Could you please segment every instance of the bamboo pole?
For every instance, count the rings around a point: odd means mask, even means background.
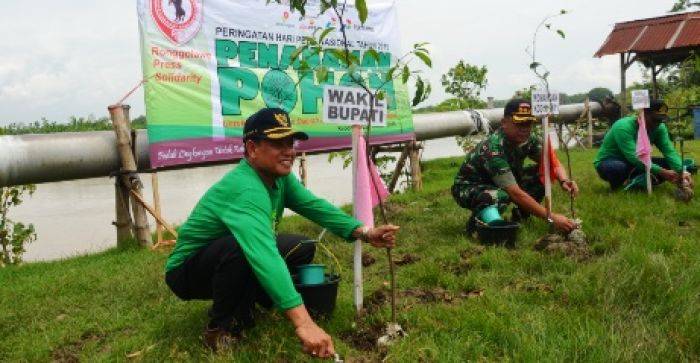
[[[123,186],[118,176],[115,185],[115,204],[116,220],[112,223],[115,225],[117,232],[117,247],[123,247],[133,236],[131,232],[133,227],[131,217],[129,211],[129,200],[128,193]]]
[[[412,186],[414,190],[419,191],[422,189],[422,176],[420,164],[419,148],[416,141],[411,141],[410,146],[410,156],[411,168]]]
[[[141,196],[143,187],[138,175],[136,174],[137,166],[134,155],[132,152],[132,142],[130,132],[129,109],[129,105],[112,105],[108,107],[117,139],[117,147],[121,160],[123,172],[130,172],[134,174],[124,174],[121,176],[123,184],[128,187],[131,193],[132,197],[131,201],[134,224],[134,234],[138,242],[142,246],[147,246],[152,244],[150,230],[146,216],[146,212],[142,205],[135,203],[134,193]]]
[[[176,239],[178,235],[174,228],[167,222],[164,219],[161,215],[154,210],[154,208],[149,205],[143,198],[140,194],[133,190],[129,190],[131,195],[139,205],[151,214],[156,220],[159,223],[169,232],[170,232]]]
[[[153,201],[155,212],[159,215],[161,214],[160,201],[159,188],[158,181],[158,177],[156,172],[151,174],[151,178],[153,195]],[[156,244],[160,244],[163,240],[163,224],[156,219]]]
[[[395,188],[402,171],[404,167],[409,154],[410,147],[408,143],[403,149],[397,163],[391,179],[387,187],[389,192],[392,193]]]

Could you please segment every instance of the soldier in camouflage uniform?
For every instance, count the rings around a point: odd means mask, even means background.
[[[516,221],[532,213],[547,220],[546,210],[539,203],[544,196],[544,188],[538,174],[539,164],[524,167],[525,158],[529,158],[537,163],[541,162],[542,146],[541,141],[531,133],[532,124],[537,120],[531,113],[530,102],[520,99],[510,100],[505,109],[501,127],[479,144],[468,154],[455,179],[452,188],[452,196],[459,205],[472,211],[472,216],[468,225],[468,230],[473,231],[475,220],[481,210],[489,206],[495,205],[501,213],[513,201],[516,205],[513,215]],[[565,171],[561,166],[553,170],[563,189],[575,195],[579,192],[575,182],[568,180]],[[575,223],[561,214],[551,213],[551,223],[567,233],[575,228]]]

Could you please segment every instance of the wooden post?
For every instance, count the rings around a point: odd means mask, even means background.
[[[115,201],[116,219],[113,223],[117,230],[117,247],[124,247],[127,241],[128,241],[133,237],[131,230],[133,227],[131,217],[129,211],[129,200],[128,193],[123,186],[120,179],[121,177],[117,176],[115,183]]]
[[[123,184],[136,194],[142,195],[143,186],[136,172],[137,168],[136,162],[131,148],[132,144],[130,132],[129,109],[129,105],[113,105],[108,107],[117,139],[117,146],[122,165],[122,172],[130,172],[134,174],[125,174],[121,176]],[[138,242],[142,246],[147,246],[152,244],[151,236],[145,209],[132,195],[131,201],[134,224],[134,234]]]
[[[657,78],[659,72],[657,72],[657,68],[654,60],[652,58],[651,62],[652,80],[652,93],[654,98],[657,99],[659,98],[659,94]]]
[[[420,163],[420,157],[419,152],[420,148],[417,146],[417,142],[415,140],[410,142],[410,150],[409,154],[410,158],[411,166],[412,188],[417,191],[420,191],[422,188],[422,177]]]
[[[299,160],[300,160],[299,169],[300,173],[300,177],[302,184],[306,187],[308,187],[307,172],[306,158],[306,154],[307,153],[303,152]]]
[[[152,189],[153,193],[153,200],[155,212],[159,215],[161,214],[160,201],[158,179],[156,171],[151,174]],[[161,243],[163,239],[163,226],[156,218],[156,244]]]
[[[593,146],[593,121],[591,109],[590,104],[590,99],[586,97],[585,105],[588,123],[587,128],[588,135],[587,136],[587,146],[590,148],[594,147]]]
[[[402,151],[397,163],[391,179],[387,187],[389,192],[391,193],[393,192],[400,177],[406,161],[408,157],[410,149],[410,144],[406,144]]]
[[[621,79],[620,103],[621,109],[621,113],[620,117],[623,117],[627,112],[626,88],[626,74],[627,66],[625,60],[625,54],[624,52],[620,54]]]

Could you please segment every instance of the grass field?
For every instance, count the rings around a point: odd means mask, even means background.
[[[682,205],[671,198],[672,186],[663,184],[652,197],[638,193],[611,193],[595,175],[592,151],[573,151],[574,177],[580,182],[582,194],[576,205],[592,247],[593,257],[581,261],[564,256],[547,254],[533,250],[536,239],[547,232],[543,221],[529,219],[522,227],[517,248],[483,247],[462,232],[468,214],[455,205],[448,191],[461,158],[434,160],[424,164],[424,190],[391,197],[390,220],[402,226],[394,258],[415,257],[419,260],[396,267],[399,287],[398,318],[409,335],[383,354],[372,348],[372,335],[390,315],[382,286],[388,278],[386,258],[382,250],[369,251],[378,261],[365,269],[365,293],[371,312],[356,322],[351,301],[351,245],[330,238],[329,244],[342,263],[342,283],[335,315],[320,323],[335,339],[336,348],[347,361],[455,361],[478,360],[553,361],[696,361],[700,359],[700,201]],[[140,360],[145,361],[194,360],[229,361],[305,361],[292,328],[280,313],[261,313],[247,339],[230,351],[214,355],[202,347],[200,334],[207,319],[208,302],[181,302],[163,284],[163,265],[168,251],[153,251],[133,248],[55,262],[0,269],[0,361]],[[316,236],[321,229],[295,216],[284,221],[281,229]],[[567,211],[569,202],[557,188],[555,199],[556,210]],[[689,151],[698,160],[700,144],[690,142]],[[319,261],[330,262],[319,254]]]

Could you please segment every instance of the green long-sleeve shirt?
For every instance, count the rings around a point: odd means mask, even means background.
[[[328,229],[336,235],[349,240],[353,231],[362,224],[325,200],[318,198],[302,185],[293,174],[276,179],[274,187],[268,187],[246,160],[242,160],[238,166],[210,188],[200,200],[184,224],[180,227],[177,243],[166,263],[166,272],[181,265],[186,259],[205,247],[212,241],[229,234],[233,234],[241,248],[255,275],[276,306],[284,311],[302,304],[301,297],[296,291],[285,263],[276,246],[275,229],[286,207]]]
[[[636,154],[637,133],[639,128],[636,115],[630,115],[615,122],[606,135],[594,161],[594,166],[597,166],[603,159],[613,158],[627,161],[638,168],[644,169],[644,165]],[[650,142],[658,148],[666,159],[670,167],[677,172],[681,172],[682,168],[682,164],[680,156],[674,148],[667,128],[665,124],[661,123],[656,129],[649,131]],[[651,168],[651,172],[655,174],[659,173],[663,168],[656,164],[652,164]]]

